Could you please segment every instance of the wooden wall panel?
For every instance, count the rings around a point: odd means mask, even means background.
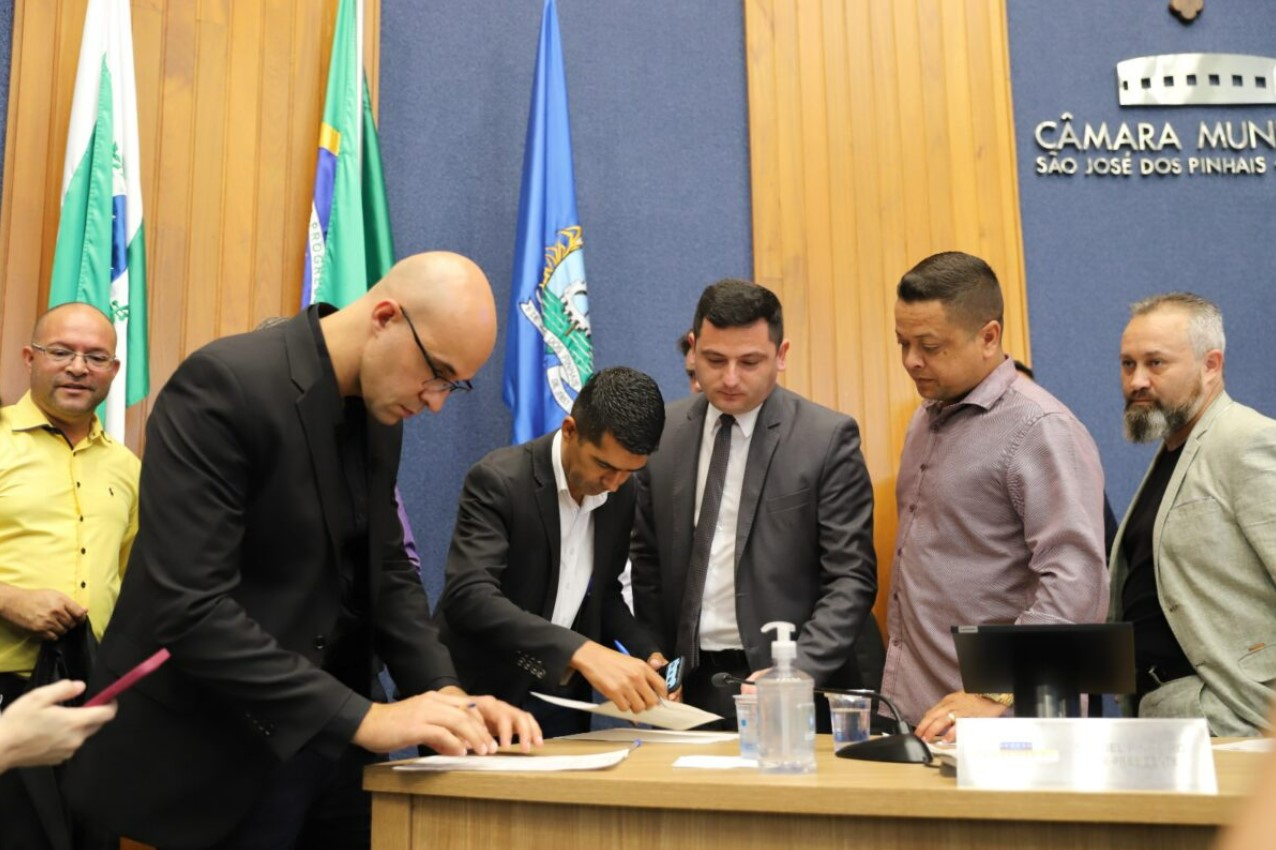
[[[893,324],[894,289],[901,275],[922,258],[940,250],[960,249],[985,258],[999,274],[1006,300],[1006,350],[1027,361],[1028,335],[1004,4],[981,0],[745,0],[756,279],[782,297],[792,346],[783,383],[801,394],[857,417],[877,500],[875,537],[882,585],[876,614],[884,622],[896,521],[894,487],[906,424],[920,400],[899,359]]]
[[[267,317],[294,313],[299,305],[304,245],[337,0],[132,0],[149,285],[151,398],[129,410],[127,442],[141,450],[143,422],[150,402],[187,353],[217,337],[250,329]],[[67,126],[87,0],[16,0],[3,201],[0,220],[0,398],[16,399],[27,386],[20,351],[35,318],[45,305],[56,237]],[[377,89],[380,0],[365,0],[364,51],[374,105]]]

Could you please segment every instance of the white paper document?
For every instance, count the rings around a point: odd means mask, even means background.
[[[665,729],[688,730],[712,721],[722,719],[719,715],[685,704],[662,700],[658,706],[638,713],[621,711],[610,701],[600,704],[551,696],[533,691],[533,696],[552,704],[624,720],[643,723]]]
[[[758,768],[758,760],[745,758],[740,756],[698,756],[693,755],[680,757],[672,764],[676,768],[721,769]]]
[[[401,771],[482,771],[505,772],[553,772],[583,770],[599,770],[613,767],[625,760],[635,747],[630,747],[596,754],[547,756],[514,754],[451,756],[434,755],[395,765],[393,769]]]
[[[644,744],[667,744],[700,745],[733,741],[738,739],[738,734],[731,732],[697,731],[682,731],[659,729],[619,728],[608,728],[561,737],[554,740],[608,741],[613,742],[630,742],[638,739]]]

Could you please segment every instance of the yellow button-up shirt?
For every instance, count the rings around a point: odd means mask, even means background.
[[[87,608],[95,634],[100,638],[113,610],[136,531],[140,461],[127,447],[108,436],[95,416],[89,435],[73,447],[49,422],[27,393],[17,404],[0,408],[0,583],[24,589],[55,589]],[[34,667],[40,640],[0,617],[0,673],[29,673]]]

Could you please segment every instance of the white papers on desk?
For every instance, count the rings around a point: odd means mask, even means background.
[[[718,715],[686,704],[662,700],[656,707],[635,713],[620,710],[610,701],[600,704],[551,696],[533,691],[533,696],[552,704],[624,720],[643,723],[664,729],[687,730],[722,718]]]
[[[1221,744],[1214,745],[1213,749],[1217,751],[1237,751],[1262,753],[1271,752],[1276,746],[1276,740],[1269,738],[1248,738],[1242,740]]]
[[[630,747],[596,754],[547,756],[529,755],[445,756],[437,755],[420,758],[393,766],[396,771],[480,771],[503,772],[554,772],[584,770],[599,770],[614,767],[626,759],[635,747]]]
[[[947,768],[955,771],[958,767],[957,748],[956,743],[952,743],[941,740],[933,740],[925,742],[932,756],[931,766],[938,768]]]
[[[567,740],[628,742],[639,740],[644,744],[666,744],[699,745],[719,743],[737,740],[739,734],[731,732],[697,731],[682,731],[658,729],[618,728],[608,728],[560,737],[554,740]]]

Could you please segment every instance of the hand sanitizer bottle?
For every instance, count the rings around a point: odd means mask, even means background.
[[[771,622],[762,627],[763,633],[774,630],[776,638],[772,644],[773,668],[755,681],[758,699],[758,754],[760,770],[765,773],[807,773],[815,771],[815,730],[813,678],[795,667],[796,645],[792,638],[794,626],[786,622]]]

